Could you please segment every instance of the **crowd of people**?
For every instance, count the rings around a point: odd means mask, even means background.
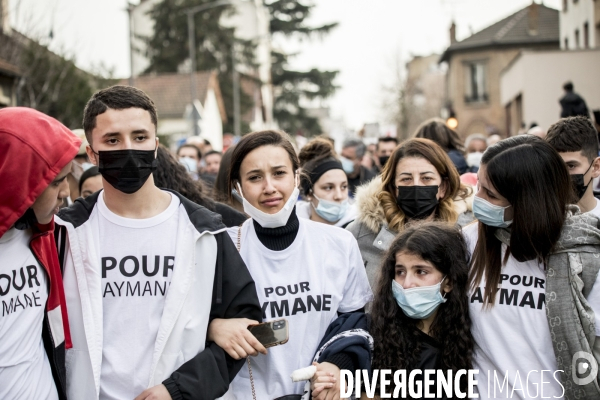
[[[212,149],[208,141],[194,136],[173,151],[158,142],[158,114],[152,101],[141,89],[115,85],[94,94],[84,109],[83,130],[71,131],[56,120],[32,109],[15,107],[0,110],[0,399],[227,399],[329,400],[341,398],[345,385],[341,370],[398,371],[432,370],[458,377],[461,370],[478,370],[477,396],[484,399],[537,398],[600,399],[599,377],[588,378],[577,362],[583,353],[589,366],[600,364],[600,134],[587,116],[564,116],[546,131],[539,128],[511,138],[474,134],[463,139],[441,119],[425,120],[408,140],[382,136],[373,147],[356,138],[345,139],[338,154],[334,141],[326,136],[314,138],[299,150],[287,133],[271,130],[248,133],[223,153]],[[289,331],[287,342],[269,348],[256,338],[248,327],[283,318]],[[453,398],[420,374],[419,385],[431,386],[439,399]],[[314,366],[304,382],[290,380],[292,372]],[[466,374],[456,384],[466,392]]]

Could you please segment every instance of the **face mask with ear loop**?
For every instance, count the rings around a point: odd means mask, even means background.
[[[339,203],[321,199],[316,196],[317,195],[312,194],[313,197],[318,200],[318,204],[316,208],[313,203],[309,202],[317,214],[322,218],[329,222],[334,223],[342,219],[341,218],[345,215],[348,208],[349,203],[347,199]]]
[[[394,280],[392,280],[392,293],[397,303],[407,317],[414,319],[424,319],[432,315],[439,306],[447,301],[446,296],[446,292],[442,297],[441,290],[441,283],[446,279],[445,275],[440,282],[434,285],[418,287],[407,289],[404,288]]]
[[[248,202],[244,197],[240,183],[237,183],[237,191],[241,197],[244,210],[244,212],[264,228],[275,228],[285,226],[290,216],[293,211],[299,195],[298,182],[298,176],[296,173],[295,180],[295,187],[289,198],[281,210],[273,214],[268,214],[258,209]]]
[[[156,148],[153,150],[140,150],[128,149],[122,150],[100,151],[97,154],[92,148],[92,150],[98,157],[98,165],[99,171],[104,179],[112,186],[123,193],[130,194],[137,192],[145,183],[151,174],[158,167],[158,161],[155,157]]]
[[[572,174],[570,175],[575,192],[577,196],[578,202],[582,198],[590,184],[594,178],[591,178],[587,185],[584,182],[584,175],[590,170],[593,165],[593,161],[586,171],[582,174]]]

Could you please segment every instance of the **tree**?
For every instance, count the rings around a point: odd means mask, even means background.
[[[220,87],[225,105],[228,120],[224,127],[225,131],[233,132],[233,92],[232,83],[232,52],[235,45],[235,55],[236,63],[252,68],[256,67],[253,54],[254,44],[250,41],[242,40],[234,38],[234,29],[221,26],[219,21],[224,13],[233,12],[233,7],[226,5],[207,9],[194,15],[197,70],[219,70]],[[149,14],[154,23],[154,34],[150,37],[141,37],[147,44],[147,54],[150,64],[145,73],[172,73],[185,71],[189,72],[190,67],[188,41],[187,15],[183,13],[185,9],[214,1],[215,0],[171,0],[157,3],[151,10]],[[240,95],[240,107],[242,115],[252,108],[252,99],[241,90]],[[246,130],[249,126],[241,127]]]
[[[305,100],[325,99],[333,95],[338,86],[333,83],[339,71],[322,71],[313,68],[309,71],[296,71],[288,68],[288,59],[290,55],[273,50],[272,55],[272,82],[275,94],[274,117],[282,129],[290,133],[303,133],[307,136],[313,136],[321,134],[322,130],[317,118],[310,116],[301,103]],[[333,23],[315,27],[307,26],[305,22],[314,6],[297,0],[277,0],[266,3],[271,15],[270,29],[271,35],[279,35],[287,37],[298,36],[311,38],[317,36],[322,37],[336,27],[338,23]]]
[[[34,108],[57,119],[65,125],[73,129],[81,127],[82,116],[85,105],[96,89],[107,86],[111,81],[88,73],[76,67],[74,59],[67,58],[52,52],[45,46],[13,30],[11,36],[0,34],[0,57],[19,68],[21,77],[18,87],[18,105]]]
[[[303,132],[309,136],[318,134],[322,131],[317,118],[311,117],[301,103],[306,100],[324,99],[332,95],[337,88],[333,82],[339,71],[321,71],[314,69],[307,71],[295,71],[288,68],[288,55],[277,51],[272,52],[272,83],[275,96],[274,117],[281,128],[291,133]],[[195,37],[197,45],[196,60],[198,70],[217,69],[220,73],[221,90],[226,107],[228,119],[225,129],[232,132],[233,120],[233,100],[232,85],[227,83],[232,81],[231,54],[232,46],[236,46],[236,63],[252,68],[256,67],[253,55],[254,42],[234,39],[234,29],[221,26],[219,21],[223,13],[233,12],[233,6],[220,6],[208,9],[195,15]],[[175,72],[184,70],[189,56],[186,15],[182,13],[184,9],[213,1],[214,0],[174,0],[160,2],[149,13],[154,22],[154,33],[152,37],[144,38],[147,44],[147,55],[151,63],[146,72]],[[270,30],[272,35],[312,37],[325,35],[338,24],[333,23],[317,27],[308,26],[304,23],[314,6],[295,0],[270,0],[266,5],[271,15]],[[242,115],[252,107],[252,99],[242,91],[240,98]]]

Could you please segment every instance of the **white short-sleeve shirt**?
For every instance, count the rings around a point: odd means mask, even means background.
[[[290,376],[293,371],[310,365],[326,329],[337,316],[337,312],[350,312],[361,308],[373,298],[357,243],[350,232],[324,224],[301,218],[298,233],[293,243],[286,250],[274,251],[266,248],[257,237],[252,220],[245,221],[241,229],[241,255],[255,282],[265,321],[286,317],[289,327],[289,343],[268,349],[269,354],[250,358],[257,398],[270,399],[285,395],[303,393],[304,382],[293,383]],[[237,399],[252,398],[248,370],[245,365],[231,384],[231,390]],[[228,230],[233,241],[237,244],[238,226]]]

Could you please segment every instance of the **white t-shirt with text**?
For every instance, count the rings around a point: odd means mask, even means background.
[[[472,322],[471,330],[475,341],[473,363],[473,368],[479,370],[478,381],[479,399],[503,399],[562,398],[564,393],[560,382],[560,373],[557,369],[544,302],[546,277],[543,265],[536,261],[519,262],[511,256],[503,267],[501,273],[501,279],[494,306],[490,308],[483,308],[485,282],[483,279],[477,289],[469,293],[469,309]],[[474,223],[462,229],[472,254],[478,238],[478,224]],[[502,260],[507,246],[502,245]]]
[[[55,400],[58,396],[48,358],[43,344],[42,333],[45,309],[48,296],[48,285],[46,271],[36,260],[29,247],[32,232],[11,228],[0,239],[0,400],[24,399]]]
[[[103,346],[100,385],[100,400],[133,399],[146,389],[150,380],[150,368],[154,351],[156,338],[164,307],[165,299],[177,261],[175,257],[179,199],[172,195],[171,202],[167,209],[156,216],[146,219],[131,219],[116,215],[107,208],[101,192],[97,205],[99,213],[98,231],[102,280],[103,314]]]
[[[265,247],[258,238],[251,219],[245,222],[241,229],[241,255],[255,282],[264,321],[286,317],[289,327],[289,340],[286,344],[268,348],[268,355],[260,355],[251,358],[252,369],[257,399],[270,399],[291,394],[302,394],[305,382],[293,383],[290,376],[294,370],[310,366],[319,344],[327,328],[337,316],[337,312],[350,312],[361,308],[373,298],[356,240],[348,231],[306,219],[300,218],[299,230],[293,244],[283,251],[272,251]],[[231,389],[237,400],[251,399],[251,393],[248,369],[245,365],[231,384]],[[231,239],[237,244],[238,227],[228,229]]]

